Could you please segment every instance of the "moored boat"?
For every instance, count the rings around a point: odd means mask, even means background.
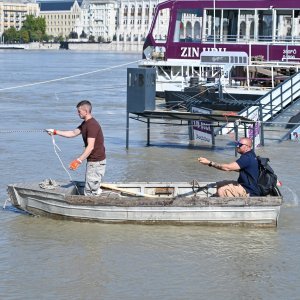
[[[28,45],[24,44],[6,44],[0,43],[0,49],[8,50],[15,49],[17,50],[22,49],[20,50],[28,49]]]
[[[213,196],[216,190],[215,183],[201,182],[194,181],[190,183],[184,182],[154,182],[106,183],[102,184],[103,191],[101,196],[82,196],[83,182],[70,182],[54,184],[49,185],[35,183],[29,184],[12,184],[8,186],[8,192],[12,205],[34,215],[42,215],[54,218],[67,219],[82,221],[91,221],[119,223],[164,224],[193,224],[208,225],[212,224],[225,225],[250,225],[268,227],[273,227],[277,226],[282,200],[280,193],[274,196],[239,198],[222,198]]]
[[[198,77],[199,82],[212,78],[218,79],[215,75],[222,64],[222,80],[229,79],[231,85],[254,90],[258,87],[264,89],[274,87],[299,70],[300,64],[300,13],[299,1],[293,0],[277,0],[274,6],[274,1],[268,0],[234,1],[229,0],[223,1],[170,0],[157,4],[150,29],[143,46],[143,60],[140,67],[156,68],[156,89],[158,94],[163,95],[165,90],[182,91],[189,86],[192,78]],[[213,52],[211,57],[201,58],[205,52]],[[238,57],[228,59],[230,54],[236,53]],[[242,61],[248,56],[248,62]],[[216,53],[223,54],[219,57]]]

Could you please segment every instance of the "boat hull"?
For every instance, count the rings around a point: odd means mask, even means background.
[[[109,198],[105,196],[97,197],[87,197],[74,194],[74,188],[70,186],[69,191],[63,193],[51,191],[42,191],[39,189],[35,190],[11,185],[8,190],[12,204],[16,207],[35,215],[40,215],[58,219],[68,219],[82,221],[113,223],[169,224],[180,225],[188,224],[207,225],[249,225],[269,227],[276,227],[280,211],[281,197],[262,197],[240,198],[231,198],[223,199],[215,197],[205,197],[191,193],[191,196],[185,197],[172,197],[164,196],[155,198],[151,198],[136,196],[117,196],[113,192]],[[267,200],[261,199],[268,198]]]

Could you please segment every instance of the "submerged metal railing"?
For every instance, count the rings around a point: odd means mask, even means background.
[[[238,114],[249,118],[256,112],[259,116],[259,109],[261,109],[261,114],[259,117],[259,121],[270,121],[280,112],[286,107],[297,99],[300,95],[300,71],[292,76],[260,98],[254,102],[254,106],[246,108]]]
[[[258,121],[263,125],[264,122],[271,121],[282,112],[283,112],[285,108],[295,101],[300,97],[300,72],[298,72],[270,91],[266,94],[255,101],[251,106],[246,108],[237,114],[250,119]],[[233,123],[228,123],[219,130],[223,135],[232,131]]]

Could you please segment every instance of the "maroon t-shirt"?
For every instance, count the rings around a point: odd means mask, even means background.
[[[105,159],[106,157],[105,153],[104,140],[103,133],[101,127],[97,121],[93,118],[90,119],[82,122],[80,126],[78,126],[78,130],[80,128],[83,139],[86,148],[88,144],[87,142],[88,138],[95,138],[95,143],[94,148],[90,155],[88,156],[87,161],[101,161]]]

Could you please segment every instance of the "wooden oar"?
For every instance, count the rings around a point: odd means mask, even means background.
[[[130,195],[146,197],[151,198],[157,198],[157,196],[148,194],[146,194],[138,192],[130,191],[126,189],[118,187],[116,185],[104,183],[101,183],[101,187],[112,190],[119,191],[126,194]]]

